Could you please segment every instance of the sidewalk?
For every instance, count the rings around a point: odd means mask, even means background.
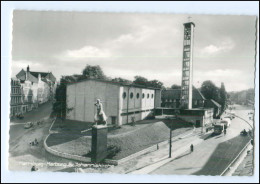
[[[254,154],[252,146],[251,145],[251,149],[250,149],[245,157],[236,169],[234,173],[233,172],[232,176],[253,176],[254,172]]]
[[[180,139],[172,142],[172,156],[173,157],[169,158],[169,145],[166,145],[152,155],[149,155],[150,159],[152,162],[151,164],[140,168],[133,171],[127,173],[134,174],[147,174],[153,171],[171,161],[178,158],[182,157],[184,153],[189,152],[186,154],[189,154],[190,146],[192,143],[194,146],[203,142],[203,139],[200,139],[200,134],[201,136],[200,130],[197,129],[190,135],[183,137]],[[142,160],[138,161],[142,163]]]

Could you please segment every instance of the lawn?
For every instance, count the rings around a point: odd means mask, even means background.
[[[169,127],[173,128],[173,136],[176,136],[187,131],[191,129],[191,125],[183,121],[177,119],[175,120],[146,120],[137,122],[135,126],[125,125],[120,128],[108,128],[108,145],[115,145],[121,148],[121,152],[120,152],[112,159],[120,159],[142,150],[151,146],[169,139],[169,134],[170,130]],[[56,150],[72,154],[83,156],[87,154],[91,149],[91,131],[80,133],[83,130],[85,130],[91,127],[91,123],[86,123],[71,121],[66,121],[66,125],[59,121],[55,123],[52,130],[59,130],[60,133],[50,135],[46,143],[49,146]]]

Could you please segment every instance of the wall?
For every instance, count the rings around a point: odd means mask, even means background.
[[[89,80],[88,81],[84,81],[67,86],[67,102],[68,108],[72,108],[74,109],[67,114],[67,119],[82,121],[89,122],[94,122],[94,117],[96,112],[96,108],[94,105],[97,99],[100,99],[102,103],[104,111],[108,119],[107,120],[108,124],[111,124],[112,116],[116,117],[117,124],[118,122],[118,104],[119,86],[110,84],[105,82],[101,82]]]
[[[120,88],[120,92],[119,99],[121,116],[120,118],[122,121],[121,125],[122,124],[126,124],[132,122],[132,118],[134,117],[135,121],[139,121],[144,119],[152,113],[155,105],[155,98],[156,98],[155,94],[155,90],[151,89],[146,89],[135,87],[123,86],[121,87]],[[158,93],[157,96],[159,99],[156,103],[160,105],[160,93]]]
[[[161,101],[160,92],[159,90],[156,94],[154,89],[144,89],[136,87],[122,86],[110,84],[109,82],[103,82],[92,80],[88,80],[73,84],[67,86],[67,102],[68,108],[75,108],[67,114],[67,119],[76,120],[81,121],[94,122],[95,108],[94,104],[98,98],[102,100],[103,108],[105,113],[108,118],[107,120],[108,124],[112,124],[112,117],[116,117],[116,124],[120,125],[132,122],[132,116],[137,121],[147,118],[147,116],[152,115],[155,105],[160,106]],[[156,98],[159,98],[159,100],[155,101]],[[144,99],[142,96],[144,93]]]
[[[179,116],[178,114],[178,117],[188,122],[195,123],[196,125],[196,121],[199,120],[200,122],[200,126],[207,126],[207,125],[212,123],[213,121],[213,109],[201,109],[199,110],[183,110],[179,111],[181,112]]]

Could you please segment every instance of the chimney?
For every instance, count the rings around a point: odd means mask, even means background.
[[[38,81],[41,81],[41,74],[39,72],[38,77]]]
[[[26,75],[26,79],[24,80],[28,80],[29,69],[29,65],[27,66]]]

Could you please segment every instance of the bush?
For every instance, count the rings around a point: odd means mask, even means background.
[[[107,157],[108,159],[112,159],[114,157],[120,152],[121,152],[121,147],[114,145],[110,145],[109,147],[108,145],[107,152],[108,152]]]

